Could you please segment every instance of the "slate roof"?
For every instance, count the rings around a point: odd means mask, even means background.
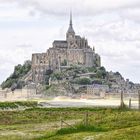
[[[76,39],[80,39],[82,38],[78,35],[76,35],[75,37]]]
[[[63,40],[54,40],[54,42],[52,43],[57,44],[67,44],[67,41]]]

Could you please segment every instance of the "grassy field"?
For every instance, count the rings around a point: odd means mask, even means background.
[[[36,108],[33,104],[33,108],[28,109],[19,111],[19,110],[10,111],[6,111],[0,110],[0,140],[27,140],[29,139],[34,140],[140,140],[140,112],[136,110],[131,110],[125,109],[125,110],[106,108]],[[62,129],[61,127],[61,123],[60,119],[67,123],[63,123]],[[31,107],[31,102],[29,106]],[[86,122],[85,120],[86,117]]]

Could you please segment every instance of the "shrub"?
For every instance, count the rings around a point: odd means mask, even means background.
[[[2,89],[8,88],[12,88],[10,87],[14,84],[12,83],[15,83],[19,86],[15,87],[18,88],[16,87],[20,88],[25,84],[22,82],[20,82],[20,79],[25,75],[31,70],[31,61],[27,60],[29,61],[25,61],[25,63],[23,65],[19,64],[16,66],[15,66],[13,74],[6,79],[6,81],[4,81],[1,85]]]
[[[78,84],[85,85],[91,84],[91,80],[88,78],[81,78],[78,80]]]
[[[52,78],[56,78],[58,80],[62,80],[63,76],[64,75],[60,72],[56,72],[52,74]]]
[[[101,78],[105,79],[105,78],[107,75],[107,73],[104,67],[100,67],[97,71],[96,76],[97,74],[97,78]]]
[[[87,68],[89,72],[96,72],[97,71],[96,67],[89,67]]]

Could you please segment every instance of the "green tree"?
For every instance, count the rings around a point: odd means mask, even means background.
[[[105,79],[105,78],[107,75],[106,69],[104,67],[100,67],[97,71],[96,76],[97,74],[97,78],[100,78]]]
[[[29,61],[25,61],[23,65],[19,64],[16,66],[15,65],[14,72],[5,80],[7,81],[4,81],[1,85],[3,89],[6,88],[10,88],[14,83],[18,85],[17,86],[16,88],[20,88],[25,84],[19,80],[21,79],[21,78],[28,73],[31,69],[31,61],[27,60]]]
[[[78,80],[78,84],[83,85],[87,85],[91,84],[91,80],[88,78],[81,78]]]

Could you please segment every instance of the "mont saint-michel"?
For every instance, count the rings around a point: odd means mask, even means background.
[[[87,67],[99,67],[101,66],[101,62],[100,57],[99,55],[95,53],[95,47],[91,48],[88,43],[88,40],[81,36],[76,34],[73,28],[72,19],[72,15],[70,15],[70,20],[69,27],[66,33],[66,39],[64,40],[54,40],[53,44],[51,45],[54,47],[49,48],[46,53],[37,53],[32,55],[32,80],[35,82],[41,82],[45,81],[45,74],[46,70],[50,69],[54,71],[64,69],[62,68],[67,68],[73,65],[77,65]]]
[[[36,53],[32,54],[31,60],[25,61],[24,65],[16,65],[14,71],[11,76],[7,78],[7,80],[2,83],[2,89],[8,88],[12,90],[24,88],[31,88],[36,93],[41,94],[44,96],[53,96],[53,97],[62,95],[71,96],[78,96],[76,97],[85,96],[97,96],[101,97],[114,96],[119,96],[121,91],[125,92],[126,96],[130,95],[130,94],[134,95],[137,93],[140,86],[139,84],[135,84],[128,79],[124,79],[122,75],[118,72],[106,71],[105,67],[101,66],[101,60],[100,55],[95,52],[95,48],[90,46],[86,38],[76,34],[73,25],[72,18],[72,14],[70,14],[69,26],[64,40],[54,40],[51,47],[44,53]]]
[[[0,0],[0,140],[140,140],[140,55],[140,0],[47,0]]]

